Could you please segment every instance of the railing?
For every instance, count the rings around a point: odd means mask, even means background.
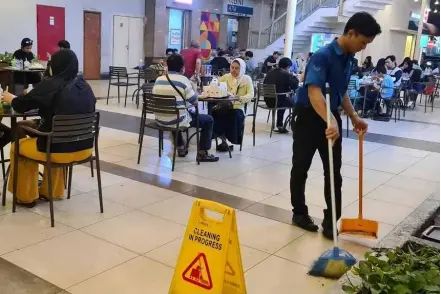
[[[264,28],[259,34],[259,30],[250,30],[248,37],[248,48],[252,48],[263,49],[274,42],[279,38],[285,33],[285,28],[287,11],[280,16],[272,22],[272,24],[266,28]],[[296,14],[296,19],[295,23],[297,24],[305,19],[319,8],[330,7],[338,7],[340,0],[301,0],[297,3]]]

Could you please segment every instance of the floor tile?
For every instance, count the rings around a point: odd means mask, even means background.
[[[24,210],[22,210],[15,213],[6,214],[0,216],[0,234],[1,238],[0,247],[0,255],[16,250],[20,249],[39,242],[68,232],[74,229],[56,222],[54,229],[51,226],[50,219],[44,217],[34,213]]]
[[[367,198],[379,200],[399,205],[406,206],[412,208],[417,208],[431,193],[416,191],[411,191],[399,188],[397,188],[385,185],[382,185],[371,192],[364,197]]]
[[[74,172],[72,178],[72,188],[84,192],[89,192],[93,190],[98,190],[98,186],[96,172],[95,177],[91,178],[91,173],[89,169],[85,170],[75,171],[74,167]],[[101,177],[102,187],[105,187],[124,182],[130,180],[125,178],[113,175],[112,173],[101,172]]]
[[[182,195],[171,198],[165,200],[145,207],[141,210],[155,216],[170,220],[183,225],[187,225],[193,204],[195,198],[190,197]]]
[[[142,256],[136,258],[83,282],[67,290],[73,294],[115,294],[128,293],[133,294],[156,293],[167,293],[173,276],[173,269]]]
[[[438,182],[440,181],[440,154],[431,154],[426,157],[400,174],[406,176]]]
[[[366,168],[386,172],[391,173],[398,174],[402,172],[416,163],[422,159],[420,157],[406,156],[401,155],[392,153],[388,154],[382,153],[378,151],[373,151],[375,152],[370,153],[364,157],[363,165]],[[358,160],[355,160],[348,163],[349,165],[358,166]]]
[[[191,165],[187,165],[183,167],[177,167],[176,170],[181,172],[212,179],[221,181],[222,180],[236,176],[256,169],[263,166],[267,165],[272,162],[264,160],[238,155],[230,159],[222,160],[221,164],[211,164]]]
[[[124,182],[120,184],[110,186],[103,189],[103,195],[104,199],[134,208],[141,208],[153,203],[162,201],[168,198],[173,197],[179,195],[178,193],[168,190],[160,188],[147,184],[131,181],[129,182]]]
[[[163,245],[180,237],[185,233],[185,226],[177,224],[173,222],[152,216],[143,212],[137,211],[133,211],[126,214],[109,219],[88,227],[81,229],[85,232],[137,253],[142,254]]]
[[[237,220],[239,235],[239,239],[241,244],[254,248],[258,250],[272,254],[291,242],[305,233],[305,231],[297,227],[247,213],[239,211],[237,214]]]
[[[414,178],[412,177],[402,175],[398,175],[385,183],[385,185],[407,190],[412,191],[417,191],[426,192],[430,194],[436,191],[440,187],[440,183],[439,183],[432,181]]]
[[[374,199],[364,198],[363,201],[363,218],[378,221],[393,225],[397,225],[409,215],[414,209],[409,207],[404,206],[390,203]],[[347,218],[354,218],[358,217],[358,200],[344,209],[343,208],[342,217]]]
[[[353,243],[369,248],[373,248],[377,247],[378,243],[388,235],[396,226],[388,224],[382,222],[378,222],[378,239],[365,238],[357,236],[342,234],[339,235],[339,240],[352,242]]]
[[[321,233],[312,233],[308,232],[283,248],[274,254],[278,256],[306,266],[311,266],[318,257],[326,251],[333,248],[333,242],[324,238]],[[364,253],[369,250],[368,248],[348,241],[341,240],[339,243],[339,248],[347,251],[353,255],[357,260],[363,257]]]
[[[335,283],[335,281],[327,279],[314,277],[307,275],[309,268],[305,266],[275,256],[271,256],[247,272],[245,276],[248,293],[259,294],[275,293],[280,294],[305,293],[323,294],[328,292],[332,288]]]
[[[135,257],[135,254],[122,248],[79,231],[64,234],[64,235],[47,240],[21,250],[13,252],[3,256],[7,260],[64,289],[69,287]]]
[[[54,202],[54,216],[56,221],[61,223],[78,229],[115,216],[125,213],[132,210],[132,208],[108,201],[103,201],[104,213],[100,213],[100,208],[98,196],[94,193],[89,193],[71,197],[73,198]],[[50,216],[49,203],[43,203],[30,210],[34,212],[48,217]]]
[[[176,265],[182,243],[182,238],[179,239],[164,245],[149,252],[145,256],[166,265],[174,268]],[[271,255],[264,252],[242,245],[241,248],[241,253],[244,272],[248,270],[265,259]]]

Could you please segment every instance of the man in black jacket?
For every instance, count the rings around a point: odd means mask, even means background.
[[[294,104],[294,93],[298,86],[299,82],[297,78],[288,71],[292,65],[292,62],[289,58],[285,57],[279,61],[279,66],[275,69],[267,74],[264,80],[264,84],[275,85],[276,89],[276,93],[287,93],[285,94],[278,95],[277,107],[292,107]],[[287,133],[288,131],[284,126],[284,117],[285,109],[281,109],[277,111],[277,121],[276,125],[279,133]],[[265,101],[268,107],[273,108],[275,103],[274,99],[264,97]]]

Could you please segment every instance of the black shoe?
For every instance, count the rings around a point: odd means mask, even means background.
[[[181,149],[177,149],[178,157],[186,157],[187,153],[188,155],[188,150],[183,148],[179,148]]]
[[[38,202],[34,201],[30,203],[21,203],[17,202],[17,205],[20,206],[28,208],[32,208],[36,206],[37,203]]]
[[[292,220],[293,223],[299,227],[305,230],[312,232],[317,232],[319,228],[314,222],[310,216],[308,215],[295,215],[294,213]]]
[[[220,158],[213,155],[207,153],[209,152],[205,152],[204,154],[199,153],[197,156],[197,160],[200,162],[217,162],[219,159]]]
[[[323,235],[325,238],[333,241],[333,230],[332,223],[328,222],[323,222],[322,225],[322,231]],[[337,237],[339,233],[338,234],[338,229],[337,232]]]
[[[282,134],[288,133],[289,132],[286,128],[282,127],[277,127],[276,131],[275,129],[274,132]]]
[[[217,146],[216,151],[219,152],[228,152],[229,150],[232,151],[234,150],[234,146],[232,145],[228,146],[227,144],[223,142],[222,144],[221,142],[221,144]]]

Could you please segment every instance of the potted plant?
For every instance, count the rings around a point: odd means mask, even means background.
[[[365,260],[360,261],[359,264],[352,269],[352,273],[356,276],[360,277],[361,282],[356,285],[349,279],[344,283],[342,288],[346,293],[351,294],[419,294],[440,293],[440,254],[438,249],[409,242],[402,248],[391,249],[387,248],[375,249],[371,252],[365,253]]]

